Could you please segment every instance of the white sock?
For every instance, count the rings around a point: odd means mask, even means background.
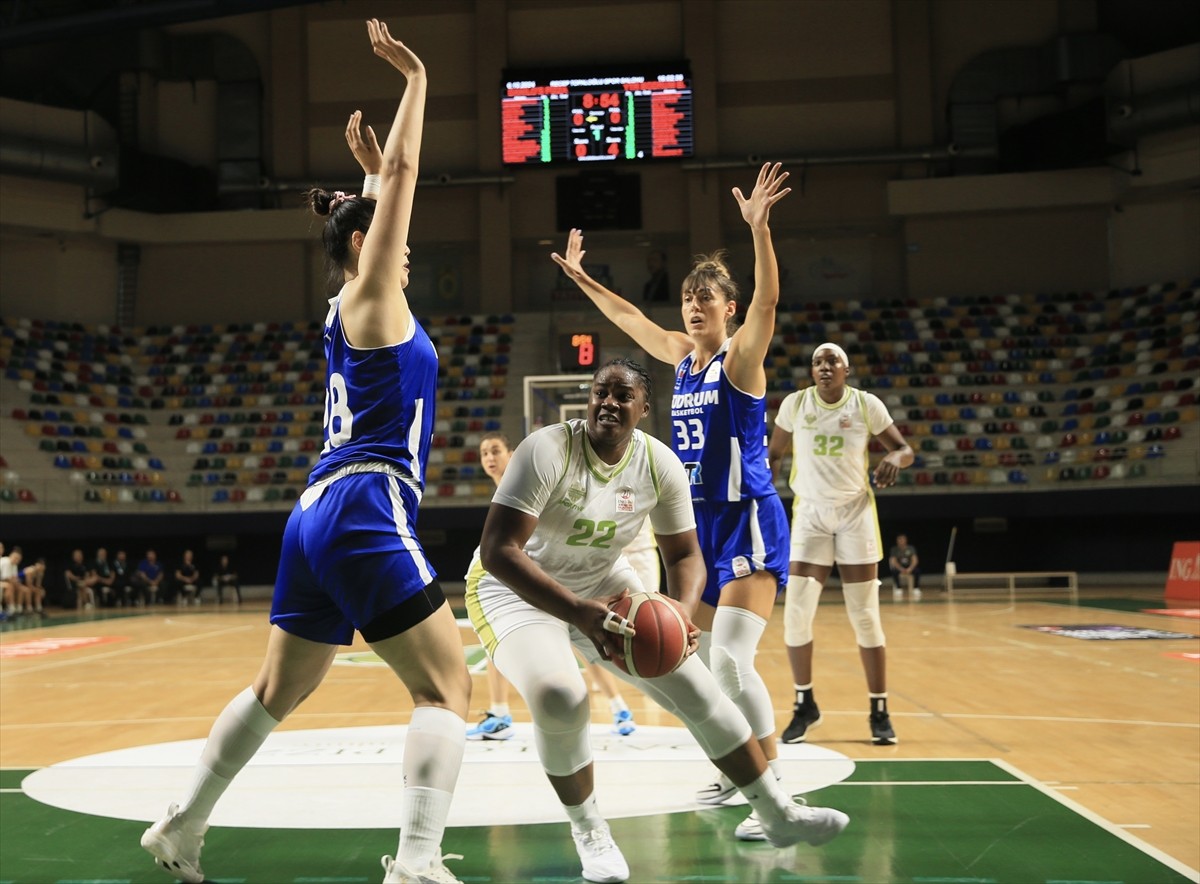
[[[279,722],[268,713],[255,695],[252,687],[248,687],[231,700],[215,720],[197,766],[190,794],[183,804],[180,813],[189,822],[206,823],[216,803],[236,775],[252,757]]]
[[[426,787],[408,786],[402,790],[401,805],[403,823],[396,858],[410,868],[418,872],[427,868],[440,853],[441,842],[450,805],[453,796],[452,792]]]
[[[489,707],[488,712],[497,717],[502,717],[510,714],[510,708],[508,703],[500,703],[498,704],[493,704]]]
[[[786,819],[785,808],[793,802],[790,797],[782,788],[773,770],[769,769],[755,781],[739,788],[757,814],[760,821],[767,826],[783,823]]]
[[[622,711],[628,711],[629,708],[626,702],[622,696],[619,695],[609,699],[610,710],[614,715]]]
[[[570,821],[573,831],[580,831],[584,832],[607,825],[606,821],[599,811],[594,790],[582,804],[574,806],[563,805]]]
[[[466,722],[451,710],[432,706],[420,706],[413,711],[403,752],[404,787],[401,798],[402,822],[396,858],[417,872],[427,868],[439,853],[452,797],[461,767],[465,743]]]

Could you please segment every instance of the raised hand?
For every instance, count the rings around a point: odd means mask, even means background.
[[[749,198],[745,197],[739,187],[733,187],[732,192],[739,205],[743,219],[753,228],[767,226],[770,210],[774,204],[791,192],[791,188],[782,188],[783,182],[789,177],[789,173],[781,171],[781,164],[765,163],[760,170],[755,185]]]
[[[373,130],[369,125],[363,128],[361,124],[362,118],[361,111],[356,110],[350,116],[345,133],[347,143],[353,155],[362,168],[365,174],[379,174],[383,166],[383,155]]]
[[[582,267],[582,261],[587,252],[583,248],[583,235],[581,230],[572,228],[569,234],[565,258],[556,253],[552,253],[551,257],[563,270],[565,274],[573,280],[579,280],[587,276]]]
[[[391,37],[386,24],[376,19],[369,19],[367,23],[368,31],[374,53],[387,61],[399,71],[407,77],[424,72],[424,66],[420,59],[405,45]]]

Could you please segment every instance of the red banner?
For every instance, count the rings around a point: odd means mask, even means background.
[[[1179,601],[1200,601],[1200,540],[1190,542],[1175,542],[1165,589],[1165,599]]]

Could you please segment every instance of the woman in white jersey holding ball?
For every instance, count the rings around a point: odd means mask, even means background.
[[[868,474],[868,444],[875,438],[889,451],[874,470],[874,483],[881,488],[895,483],[899,470],[912,464],[914,455],[879,397],[846,385],[850,369],[845,351],[835,343],[823,343],[813,352],[811,374],[815,385],[789,394],[779,408],[769,446],[772,471],[777,473],[786,454],[793,459],[788,483],[795,493],[789,573],[785,601],[785,642],[796,690],[794,715],[783,735],[784,743],[804,742],[808,731],[822,722],[812,688],[813,622],[820,594],[836,561],[848,616],[853,626],[868,684],[872,741],[879,746],[897,742],[887,709],[886,648],[879,612],[877,569],[883,554],[877,513]]]
[[[467,731],[466,738],[472,741],[506,741],[513,736],[513,722],[508,702],[509,684],[493,661],[489,661],[486,674],[489,698],[489,704],[481,721]],[[603,693],[610,706],[613,717],[612,733],[622,736],[629,736],[637,730],[633,715],[620,693],[615,678],[598,665],[586,664],[587,673],[595,688]],[[490,431],[483,434],[479,444],[480,464],[484,472],[498,486],[512,457],[513,449],[507,436],[499,431]],[[645,545],[647,534],[650,551],[654,554],[653,572],[635,562],[633,545],[625,550],[626,557],[634,568],[647,591],[657,592],[659,587],[657,549],[647,520],[638,539]],[[469,565],[466,580],[478,580],[482,566],[478,547]],[[652,584],[647,581],[650,576],[654,578]]]
[[[610,657],[622,653],[625,622],[608,609],[628,589],[641,590],[641,583],[622,553],[649,515],[666,569],[667,591],[690,617],[704,586],[706,569],[696,534],[687,476],[680,462],[663,443],[636,430],[636,425],[649,411],[650,375],[630,360],[613,360],[593,376],[586,417],[546,427],[531,434],[517,448],[493,498],[480,545],[483,568],[467,580],[466,603],[473,626],[492,659],[521,694],[531,713],[539,758],[569,820],[584,879],[594,882],[624,882],[631,872],[597,806],[588,725],[588,691],[571,647],[642,691],[684,722],[707,755],[747,798],[760,819],[766,840],[777,846],[826,843],[844,828],[849,818],[836,810],[799,805],[779,786],[747,722],[701,661],[690,655],[673,673],[652,679],[639,679],[616,668]],[[699,633],[693,625],[688,636],[693,650]]]
[[[720,254],[700,259],[683,282],[681,309],[686,332],[665,330],[627,301],[599,284],[584,271],[582,231],[571,230],[565,257],[551,256],[603,313],[650,355],[676,368],[672,405],[672,448],[688,470],[700,544],[706,555],[706,586],[694,619],[706,635],[701,652],[721,687],[748,719],[769,760],[776,757],[774,711],[770,695],[754,664],[757,646],[786,578],[787,517],[771,479],[766,454],[766,376],[763,363],[773,335],[779,291],[778,270],[768,223],[771,208],[790,191],[778,164],[764,164],[749,198],[737,187],[732,192],[752,233],[755,257],[755,288],[741,327],[731,333],[729,327],[737,309],[738,290]],[[720,804],[735,795],[733,784],[723,777],[697,794],[698,802]],[[753,814],[737,828],[739,838],[761,841],[763,834]]]
[[[408,239],[422,137],[427,81],[424,64],[377,19],[366,22],[372,51],[405,77],[406,86],[380,159],[379,177],[367,176],[378,200],[316,189],[307,194],[309,205],[325,222],[322,236],[328,262],[340,288],[325,319],[326,382],[325,445],[285,529],[270,616],[271,627],[264,661],[252,684],[225,706],[212,727],[185,800],[143,833],[141,844],[169,874],[193,884],[205,881],[199,856],[214,805],[277,725],[320,685],[339,647],[350,644],[356,630],[399,677],[414,701],[403,752],[404,780],[393,787],[402,822],[396,855],[382,857],[386,882],[458,882],[442,861],[441,840],[462,761],[471,686],[456,622],[414,529],[432,437],[438,367],[436,349],[413,315],[404,291],[409,282]],[[360,118],[356,111],[349,124],[357,133]]]

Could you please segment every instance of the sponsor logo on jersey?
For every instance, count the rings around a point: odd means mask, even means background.
[[[702,468],[700,462],[687,462],[683,464],[688,474],[690,484],[694,486],[703,485],[702,472]]]
[[[616,497],[616,511],[619,513],[631,513],[635,512],[635,498],[634,493],[631,489],[623,488],[618,491]]]
[[[576,486],[568,489],[564,496],[560,501],[560,505],[581,512],[584,507],[585,490],[581,486]]]
[[[707,369],[705,374],[704,383],[714,383],[719,381],[722,369],[722,362],[719,360],[714,360]]]
[[[751,567],[745,556],[737,556],[732,559],[731,564],[735,578],[740,578],[748,576],[752,573]]]
[[[846,414],[842,414],[839,418],[839,428],[844,429],[848,429],[852,426],[852,421],[850,416]]]
[[[677,393],[673,395],[671,409],[675,412],[685,409],[698,409],[708,405],[714,405],[719,404],[719,389],[713,389],[692,393]]]

